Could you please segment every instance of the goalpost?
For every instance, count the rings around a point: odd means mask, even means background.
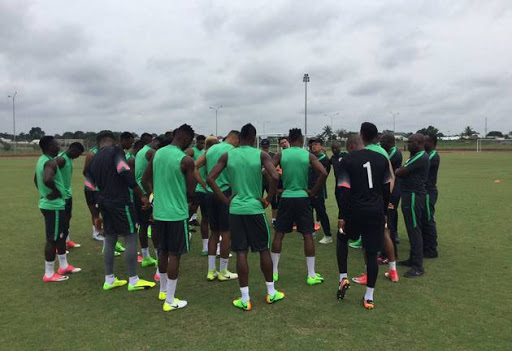
[[[476,140],[476,152],[479,153],[483,151],[512,151],[512,139],[497,139],[483,138]]]

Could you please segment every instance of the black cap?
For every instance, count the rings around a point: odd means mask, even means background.
[[[261,146],[270,146],[270,141],[267,139],[262,139],[261,144]]]

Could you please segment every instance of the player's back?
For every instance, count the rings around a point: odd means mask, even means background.
[[[308,186],[308,174],[310,161],[309,158],[309,152],[299,147],[291,147],[282,151],[280,164],[283,172],[282,176],[283,182],[283,192],[282,197],[286,198],[289,197],[308,197],[306,190]]]
[[[221,142],[210,147],[206,155],[207,173],[210,173],[213,168],[217,163],[220,157],[226,153],[230,150],[234,148],[234,146],[226,142]],[[226,170],[223,170],[222,172],[216,180],[217,184],[222,191],[229,190],[229,181],[227,177]]]
[[[338,181],[338,186],[350,188],[350,210],[360,213],[366,213],[370,214],[377,213],[383,213],[384,208],[383,201],[383,186],[390,182],[389,163],[387,157],[380,153],[366,149],[354,151],[343,158],[342,163],[340,179]]]
[[[231,185],[233,194],[235,195],[230,204],[230,213],[243,215],[248,214],[260,214],[265,212],[259,199],[262,195],[261,150],[248,146],[241,146],[228,152],[227,174]]]
[[[146,169],[149,162],[146,156],[147,152],[151,150],[151,146],[147,145],[145,145],[137,154],[135,157],[135,178],[140,187],[141,183],[142,177]]]
[[[158,150],[155,155],[153,161],[153,176],[154,206],[153,215],[154,219],[162,221],[179,221],[188,218],[188,207],[185,176],[181,168],[181,162],[186,155],[181,149],[174,145],[168,145]]]

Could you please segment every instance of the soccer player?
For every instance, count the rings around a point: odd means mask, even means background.
[[[187,155],[191,157],[195,161],[204,153],[206,136],[202,135],[198,135],[196,138],[196,144],[191,148],[187,149]],[[197,226],[199,224],[197,220],[197,210],[200,205],[200,196],[194,196],[191,203],[190,208],[190,214],[189,225],[193,226]]]
[[[142,267],[157,265],[157,260],[151,257],[149,250],[148,237],[148,228],[151,223],[152,210],[151,207],[145,209],[136,196],[135,201],[135,206],[139,223],[139,238],[142,256]],[[137,154],[135,158],[135,178],[137,183],[145,194],[150,194],[144,188],[142,184],[142,177],[149,163],[154,156],[162,141],[162,138],[156,137],[142,148]],[[151,238],[153,242],[155,250],[155,256],[158,257],[157,249],[158,247],[158,239],[156,235],[152,235]],[[158,280],[158,269],[155,275],[155,279]]]
[[[330,160],[333,169],[335,180],[335,195],[338,207],[338,221],[341,220],[341,200],[342,202],[341,188],[337,186],[336,180],[339,179],[340,170],[340,166],[342,159],[349,153],[342,151],[342,147],[340,141],[334,141],[331,145],[332,156]]]
[[[198,183],[196,187],[194,198],[196,198],[199,203],[201,211],[201,226],[202,246],[202,250],[201,254],[204,256],[208,256],[208,246],[209,228],[208,213],[210,206],[211,201],[213,194],[211,188],[208,186],[204,187],[201,183]],[[217,137],[209,136],[205,142],[205,148],[203,153],[207,151],[210,147],[218,143]],[[199,166],[199,172],[204,185],[206,181],[207,174],[206,169],[206,165]]]
[[[437,241],[437,231],[435,219],[435,206],[438,198],[437,181],[437,176],[440,164],[440,157],[436,149],[437,143],[437,136],[433,135],[427,135],[425,138],[425,150],[429,156],[430,163],[426,187],[427,194],[426,197],[426,209],[427,219],[425,225],[423,225],[423,249],[425,258],[438,258]]]
[[[207,280],[212,281],[216,279],[223,281],[234,280],[238,278],[237,274],[230,272],[228,268],[230,249],[229,207],[223,202],[215,198],[212,198],[208,212],[208,218],[210,226],[210,237],[208,243],[208,267]],[[209,174],[218,161],[221,156],[237,146],[239,142],[239,131],[232,130],[226,137],[224,141],[211,147],[204,155],[200,156],[195,165],[195,176],[197,181],[205,188],[207,187],[199,172],[201,166],[206,165],[207,170],[207,174]],[[231,186],[225,170],[214,181],[228,199],[231,195]],[[222,238],[220,252],[220,260],[219,271],[216,270],[216,255],[217,245],[220,235]]]
[[[399,179],[396,179],[391,197],[388,211],[387,222],[388,228],[390,232],[390,236],[393,242],[395,253],[397,253],[397,244],[399,241],[397,230],[398,222],[398,208],[400,200],[400,183]],[[395,136],[390,133],[386,133],[381,136],[380,142],[381,146],[385,149],[389,156],[392,167],[394,172],[402,166],[402,160],[403,160],[401,151],[395,146]]]
[[[423,258],[423,240],[422,225],[426,220],[425,202],[426,200],[426,190],[425,185],[427,181],[430,163],[428,154],[424,151],[424,136],[421,134],[414,134],[408,138],[408,148],[410,152],[410,156],[406,163],[395,172],[400,181],[402,200],[402,211],[410,243],[410,253],[408,259],[398,263],[411,268],[403,276],[413,278],[424,275]]]
[[[187,307],[187,301],[176,298],[175,294],[178,278],[181,255],[189,251],[189,241],[188,222],[189,212],[188,199],[193,197],[196,186],[194,175],[194,160],[184,152],[190,145],[194,137],[194,131],[189,125],[184,124],[174,131],[173,140],[171,144],[159,149],[151,160],[143,176],[143,184],[148,191],[154,192],[153,210],[154,224],[154,232],[159,238],[159,257],[160,287],[159,300],[165,300],[162,309],[166,312]]]
[[[328,244],[333,242],[332,238],[331,227],[325,205],[325,200],[327,197],[327,192],[325,183],[324,183],[320,192],[316,196],[312,197],[311,202],[312,206],[316,213],[317,219],[321,224],[324,232],[324,236],[320,241],[321,244]],[[321,138],[310,139],[311,152],[316,156],[318,160],[324,167],[328,176],[331,166],[330,160],[324,152],[323,149],[323,142]],[[316,183],[316,174],[311,168],[309,169],[308,184],[310,190]]]
[[[144,143],[142,144],[147,145],[152,142],[153,138],[152,135],[146,132],[141,135],[140,140]]]
[[[73,160],[77,159],[84,151],[84,147],[80,142],[75,142],[70,144],[67,151],[61,153],[55,159],[60,170],[65,189],[64,197],[65,201],[65,216],[63,219],[63,230],[66,237],[66,248],[79,248],[81,245],[71,240],[69,233],[70,222],[72,215],[72,189],[71,182],[73,171]]]
[[[92,239],[99,241],[104,241],[104,237],[102,233],[102,223],[95,199],[97,189],[92,190],[85,186],[84,187],[84,192],[86,203],[91,215],[92,225]],[[84,163],[83,174],[85,177],[85,171],[87,167],[91,161],[93,157],[98,151],[98,135],[96,138],[96,145],[91,148],[86,158]]]
[[[273,277],[275,282],[279,280],[278,267],[284,234],[292,231],[295,222],[297,231],[303,235],[304,241],[304,250],[306,258],[308,274],[306,280],[307,285],[315,285],[323,282],[324,278],[315,271],[315,248],[312,235],[314,231],[314,223],[311,202],[311,198],[317,195],[321,190],[327,176],[327,172],[323,166],[313,154],[302,148],[304,141],[301,129],[290,129],[289,134],[290,147],[277,154],[274,158],[274,165],[282,167],[283,191],[279,206],[275,227],[276,231],[272,245],[271,255],[273,263]],[[308,176],[309,166],[317,173],[316,184],[312,189],[308,190]]]
[[[240,146],[229,151],[220,157],[217,164],[208,175],[207,181],[213,190],[217,198],[229,206],[231,239],[233,251],[237,253],[237,268],[241,297],[233,301],[234,306],[248,312],[252,309],[248,284],[249,276],[249,270],[247,256],[249,248],[254,252],[260,252],[260,266],[266,282],[267,291],[266,302],[272,304],[284,298],[284,293],[275,290],[272,269],[272,261],[269,253],[270,243],[270,230],[266,218],[265,209],[269,204],[269,200],[274,196],[278,177],[277,172],[268,153],[253,147],[256,139],[256,130],[253,125],[249,124],[242,127],[240,134]],[[226,169],[234,196],[229,198],[225,196],[214,180]],[[261,198],[262,192],[262,167],[264,168],[269,188],[267,199]]]
[[[289,142],[288,137],[284,136],[282,137],[280,137],[278,141],[281,149],[282,150],[286,149],[290,147],[290,143]]]
[[[374,124],[366,122],[361,125],[360,135],[366,148],[351,152],[341,160],[339,177],[337,182],[343,194],[342,209],[342,218],[339,224],[340,229],[337,236],[337,254],[340,277],[338,292],[338,298],[343,299],[349,286],[347,274],[348,238],[361,235],[367,268],[367,286],[365,295],[363,299],[363,306],[367,309],[374,309],[374,303],[373,294],[378,273],[377,255],[381,247],[384,236],[385,214],[388,204],[393,181],[389,160],[386,151],[377,145],[378,131]]]
[[[149,206],[148,199],[137,184],[133,175],[128,165],[122,148],[115,146],[116,139],[112,132],[106,131],[99,133],[99,150],[86,169],[86,185],[91,189],[99,188],[96,198],[103,220],[105,237],[104,248],[105,281],[103,286],[103,290],[110,290],[128,284],[128,291],[134,291],[152,288],[156,283],[141,279],[136,275],[137,255],[137,238],[134,220],[134,207],[130,197],[129,189],[133,189],[135,195],[141,198],[144,208]],[[117,279],[114,273],[114,252],[116,243],[120,235],[125,237],[126,248],[125,255],[127,269],[129,277],[129,282]]]
[[[270,202],[272,215],[272,225],[274,225],[277,214],[278,205],[279,201],[277,191],[274,196],[272,198]],[[267,139],[263,139],[261,142],[262,151],[266,152],[271,158],[272,160],[275,155],[274,152],[270,151],[270,141]],[[269,187],[266,176],[264,176],[263,179],[263,187],[264,191],[266,191],[268,196],[269,191]],[[265,172],[265,170],[262,171]]]
[[[66,216],[65,208],[66,204],[65,198],[66,194],[66,188],[63,180],[61,171],[55,159],[58,153],[60,148],[56,140],[51,136],[45,136],[39,140],[39,145],[42,150],[43,154],[38,160],[35,171],[34,182],[39,193],[39,207],[45,221],[46,236],[45,253],[45,273],[43,277],[43,282],[58,282],[66,280],[70,278],[64,274],[81,272],[81,269],[74,267],[67,262],[66,247],[66,235],[64,231],[64,223]],[[54,265],[57,250],[59,265],[58,273],[54,273]]]

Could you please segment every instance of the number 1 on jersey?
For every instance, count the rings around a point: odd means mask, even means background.
[[[371,169],[371,165],[369,161],[367,161],[364,165],[363,163],[363,167],[366,168],[368,177],[368,184],[370,189],[374,188],[373,187],[372,173]]]

